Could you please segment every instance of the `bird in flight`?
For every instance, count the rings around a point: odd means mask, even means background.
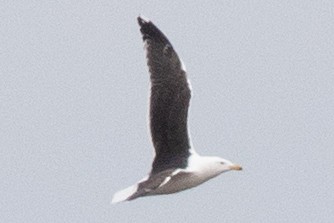
[[[187,125],[188,109],[191,96],[191,90],[184,64],[179,57],[168,39],[152,22],[139,16],[138,21],[145,46],[151,84],[150,105],[149,109],[151,138],[155,149],[155,157],[149,175],[134,185],[118,192],[113,196],[112,203],[117,203],[123,201],[129,201],[140,197],[176,193],[197,186],[225,172],[232,170],[241,170],[242,167],[227,160],[216,156],[201,156],[196,152],[191,144]]]

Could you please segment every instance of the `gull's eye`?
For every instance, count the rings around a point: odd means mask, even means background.
[[[221,161],[222,162],[220,162],[223,166],[225,163]]]

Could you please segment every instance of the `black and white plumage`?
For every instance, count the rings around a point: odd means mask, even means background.
[[[198,155],[192,147],[190,142],[187,124],[188,109],[191,96],[191,92],[184,65],[173,48],[166,36],[151,22],[138,16],[138,21],[145,45],[146,50],[151,83],[150,110],[150,127],[152,139],[156,154],[152,166],[150,174],[138,183],[115,194],[112,201],[114,203],[127,200],[132,200],[144,196],[175,193],[198,185],[224,172],[231,170],[241,170],[240,166],[234,164],[227,160],[217,157],[208,157]]]

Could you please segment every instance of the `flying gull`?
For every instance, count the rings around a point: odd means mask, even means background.
[[[150,107],[150,127],[152,139],[156,154],[149,175],[134,185],[127,188],[116,193],[112,199],[112,203],[134,200],[139,197],[174,193],[200,185],[210,179],[230,170],[242,170],[241,166],[235,164],[225,159],[219,157],[205,156],[200,156],[194,149],[190,141],[187,125],[188,110],[191,94],[190,85],[186,74],[185,67],[167,38],[152,22],[139,16],[138,21],[145,45],[150,76],[151,84]]]

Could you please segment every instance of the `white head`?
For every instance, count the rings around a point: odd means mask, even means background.
[[[239,165],[235,164],[228,160],[218,157],[210,157],[212,165],[214,165],[215,169],[219,170],[222,172],[220,173],[232,170],[236,170],[238,171],[242,170],[242,167]]]
[[[208,177],[209,178],[214,177],[224,172],[226,172],[232,170],[242,170],[242,168],[240,165],[234,164],[230,161],[219,157],[211,156],[206,156],[192,155],[190,161],[190,169],[194,170],[195,171]]]

